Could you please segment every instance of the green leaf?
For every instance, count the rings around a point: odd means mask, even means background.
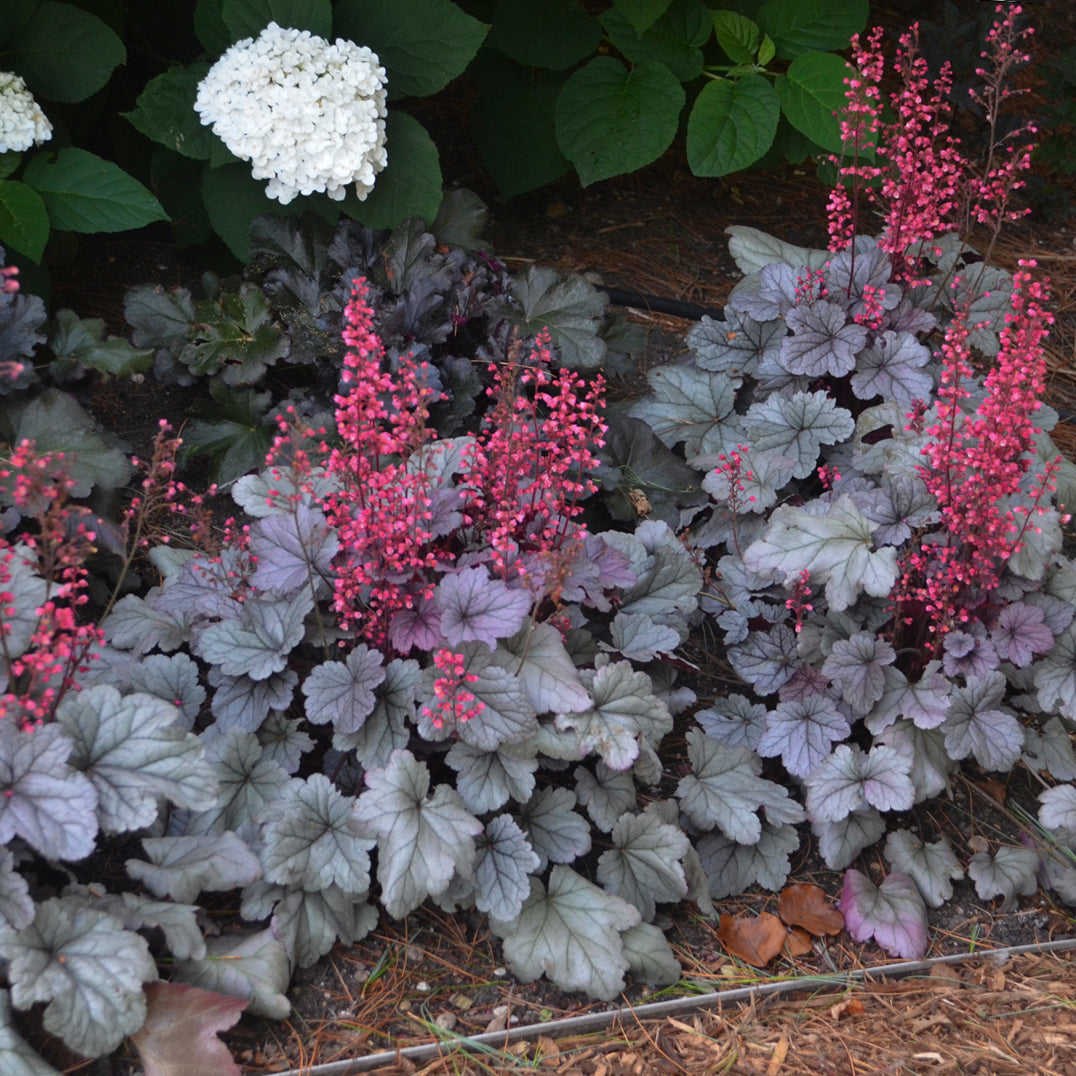
[[[742,170],[759,159],[771,146],[776,132],[780,109],[776,92],[762,75],[749,75],[735,82],[723,79],[709,82],[699,94],[689,116],[687,132],[687,156],[692,172],[700,176],[721,176]]]
[[[39,194],[30,186],[23,182],[7,179],[0,181],[0,243],[29,258],[40,264],[50,230],[49,216],[44,202]]]
[[[423,126],[409,114],[396,110],[389,110],[386,120],[387,165],[377,178],[373,189],[364,201],[358,201],[351,187],[343,204],[348,214],[370,228],[395,228],[409,218],[418,217],[428,224],[435,218],[442,198],[442,177],[437,148]]]
[[[560,71],[571,67],[593,53],[601,41],[601,25],[574,0],[499,0],[485,44],[522,65]]]
[[[49,346],[56,357],[50,364],[51,374],[60,380],[82,369],[91,369],[114,376],[125,376],[149,370],[153,364],[154,352],[150,349],[136,349],[122,337],[105,334],[104,319],[81,319],[73,311],[65,309],[56,312],[49,337]]]
[[[634,980],[653,986],[666,986],[677,982],[681,977],[682,971],[681,966],[662,930],[651,923],[643,922],[621,933],[621,938],[624,952],[629,962],[629,970]]]
[[[625,17],[616,8],[602,14],[602,23],[613,45],[633,64],[651,61],[663,64],[669,68],[679,81],[686,82],[696,78],[703,69],[704,57],[701,46],[708,40],[712,31],[711,12],[701,0],[675,0],[668,10],[640,36]]]
[[[267,214],[278,216],[283,214],[280,204],[267,198],[264,192],[264,184],[251,176],[249,165],[242,161],[204,170],[201,185],[204,204],[213,228],[237,259],[243,262],[248,260],[250,225],[256,217]],[[302,200],[296,199],[292,206]]]
[[[544,974],[563,990],[583,990],[591,997],[607,1000],[617,997],[624,987],[624,977],[630,963],[624,951],[620,933],[640,923],[640,913],[633,905],[600,889],[568,867],[557,865],[550,872],[548,891],[537,878],[531,880],[531,894],[517,918],[512,923],[494,922],[494,927],[503,938],[503,951],[508,966],[523,981],[534,981]]]
[[[168,220],[167,215],[155,197],[140,183],[114,164],[82,149],[68,147],[56,153],[39,153],[28,165],[24,174],[25,181],[36,189],[44,201],[53,229],[79,232],[117,232],[140,227],[158,220]]]
[[[764,35],[758,49],[757,62],[760,66],[765,66],[769,64],[776,54],[776,46],[772,39],[768,35]]]
[[[555,116],[558,142],[562,152],[574,165],[584,186],[603,179],[638,169],[660,157],[670,145],[676,133],[685,97],[684,90],[674,75],[662,63],[644,62],[630,71],[613,57],[599,56],[571,76],[558,97]]]
[[[852,70],[841,57],[829,52],[808,52],[796,58],[785,73],[776,79],[776,89],[782,111],[795,128],[814,142],[833,153],[841,153],[840,114],[846,103],[844,79]]]
[[[642,36],[650,26],[665,13],[673,0],[614,0],[614,9],[630,23],[637,35]]]
[[[20,151],[7,150],[9,151],[0,152],[0,179],[6,179],[16,171],[22,162],[24,154]]]
[[[466,69],[486,37],[488,26],[466,14],[450,0],[340,0],[335,9],[334,29],[337,35],[369,47],[376,53],[388,76],[389,97],[424,96],[438,92]]]
[[[761,33],[757,24],[752,20],[736,12],[727,10],[715,10],[713,14],[713,22],[718,43],[733,62],[737,64],[753,64],[760,46]]]
[[[758,12],[758,22],[762,30],[773,40],[777,55],[788,60],[813,50],[841,50],[848,47],[851,36],[865,27],[869,13],[869,0],[768,0]]]
[[[940,907],[953,896],[952,880],[962,880],[964,873],[944,834],[938,841],[927,843],[910,831],[902,828],[889,833],[885,846],[885,855],[894,870],[907,874],[914,880],[925,902],[932,907]]]
[[[38,1002],[47,1002],[43,1022],[46,1030],[59,1037],[74,1051],[92,1058],[110,1052],[144,1023],[146,1007],[141,984],[157,979],[157,970],[144,938],[125,929],[109,914],[71,904],[57,897],[39,903],[34,923],[16,934],[11,932],[0,938],[0,954],[11,963],[7,971],[14,1006],[24,1010]]]
[[[325,39],[332,39],[332,11],[331,0],[224,0],[221,4],[221,17],[233,41],[256,36],[271,22],[276,22],[279,27],[306,30]]]
[[[134,110],[121,114],[143,135],[188,158],[210,159],[221,144],[210,128],[202,125],[194,108],[197,86],[210,69],[209,63],[194,63],[186,67],[174,67],[149,81],[138,98]]]
[[[470,116],[473,138],[484,163],[505,199],[549,184],[571,170],[571,164],[561,152],[557,143],[554,115],[557,98],[566,80],[563,74],[529,70],[487,49],[480,55],[481,65],[476,73],[480,88]]]
[[[104,86],[115,68],[126,61],[126,51],[120,37],[98,17],[69,3],[43,0],[34,9],[30,17],[8,44],[4,62],[6,68],[15,70],[25,78],[28,87],[36,97],[64,103],[82,101]]]
[[[222,16],[222,0],[197,0],[194,12],[194,29],[199,41],[210,56],[218,56],[225,51],[232,41]]]
[[[532,265],[522,274],[514,277],[510,285],[512,293],[522,308],[521,331],[526,335],[534,335],[544,329],[548,330],[554,344],[561,349],[561,363],[569,368],[592,369],[600,366],[608,348],[597,333],[606,308],[605,298],[580,274],[560,274],[554,269]]]
[[[8,991],[0,989],[0,1070],[7,1076],[60,1076],[59,1072],[49,1065],[16,1034],[11,1024],[9,996]]]

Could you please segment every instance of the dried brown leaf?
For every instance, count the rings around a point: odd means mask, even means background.
[[[813,952],[813,944],[811,934],[799,927],[790,927],[783,948],[784,955],[790,959],[795,959]]]
[[[718,927],[718,937],[729,953],[756,967],[764,967],[780,953],[787,937],[787,928],[777,916],[764,912],[756,918],[722,915]]]
[[[778,899],[778,911],[785,923],[791,926],[799,926],[817,936],[838,934],[844,927],[844,918],[840,911],[833,905],[829,903],[824,892],[820,887],[808,884],[795,884],[784,888]]]

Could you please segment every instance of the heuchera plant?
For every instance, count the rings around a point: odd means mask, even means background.
[[[164,428],[122,532],[125,564],[141,549],[159,573],[157,585],[102,606],[98,629],[83,602],[91,531],[65,505],[60,463],[19,442],[5,479],[24,525],[4,539],[0,632],[5,680],[0,738],[0,948],[8,988],[0,993],[0,1059],[7,1072],[52,1073],[17,1033],[10,1012],[44,1004],[43,1026],[83,1055],[105,1054],[130,1033],[141,1049],[168,1050],[167,1020],[197,1031],[206,1071],[229,1072],[212,1038],[239,1010],[283,1018],[291,972],[371,930],[380,912],[403,917],[426,901],[487,914],[514,974],[613,999],[627,982],[674,983],[680,964],[654,920],[661,906],[781,886],[808,827],[826,864],[841,871],[884,835],[885,879],[848,869],[841,902],[849,931],[907,957],[927,948],[926,912],[966,873],[982,898],[1010,903],[1043,880],[1074,900],[1076,874],[1031,841],[961,860],[944,838],[927,843],[899,824],[902,812],[946,789],[963,763],[1002,773],[1022,763],[1044,782],[1038,824],[1064,846],[1076,844],[1076,762],[1066,722],[1076,721],[1076,567],[1061,548],[1076,473],[1048,439],[1053,413],[1040,403],[1046,292],[1028,264],[1010,278],[942,229],[984,217],[999,227],[1027,154],[1000,146],[978,180],[945,128],[947,97],[925,95],[913,32],[902,40],[894,127],[880,117],[878,38],[856,45],[847,134],[864,152],[843,162],[852,190],[834,199],[832,250],[810,251],[737,227],[731,247],[744,273],[722,321],[705,320],[691,335],[688,361],[651,372],[652,393],[615,419],[603,411],[601,379],[553,367],[537,301],[524,317],[487,322],[488,401],[471,411],[452,407],[452,382],[421,353],[385,351],[362,272],[346,304],[342,377],[322,418],[298,399],[280,410],[266,465],[231,486],[242,517],[184,549],[152,540],[152,513],[198,504],[173,483],[175,440]],[[694,702],[668,658],[711,616],[744,690],[712,701],[685,730],[685,759],[661,751],[675,714]],[[1008,72],[1023,59],[1018,8],[1001,9],[983,69],[989,118],[996,118]],[[901,143],[916,95],[925,103],[920,154],[941,145],[960,180],[927,187]],[[309,261],[292,309],[313,335],[321,261],[289,230],[292,251]],[[854,234],[848,208],[873,196],[887,219],[880,241]],[[233,894],[249,931],[215,934],[205,924],[219,894]],[[605,530],[591,493],[600,482],[628,526]],[[101,875],[120,840],[127,879]],[[388,296],[396,316],[417,312]]]

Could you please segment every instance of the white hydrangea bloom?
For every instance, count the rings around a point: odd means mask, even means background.
[[[22,151],[52,138],[52,125],[26,86],[25,81],[19,76],[9,72],[0,72],[0,152]]]
[[[347,185],[354,182],[359,200],[365,199],[388,160],[385,145],[386,75],[372,50],[338,38],[334,45],[310,32],[282,28],[272,22],[256,37],[234,43],[216,62],[199,85],[194,109],[235,156],[251,162],[254,179],[268,179],[265,195],[287,205],[296,195],[325,191],[333,200],[343,200]]]

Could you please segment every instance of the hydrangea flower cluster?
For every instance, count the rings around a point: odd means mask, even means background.
[[[0,72],[0,152],[24,151],[35,145],[42,143],[52,138],[52,125],[26,86],[25,81],[19,76],[9,72]]]
[[[195,105],[204,126],[209,126],[235,156],[251,162],[254,179],[267,179],[266,196],[288,205],[296,196],[324,192],[333,200],[342,200],[352,182],[361,201],[369,195],[378,174],[388,164],[385,145],[386,75],[372,49],[338,38],[334,45],[308,31],[285,29],[272,22],[256,37],[235,42],[216,62],[199,85]]]

